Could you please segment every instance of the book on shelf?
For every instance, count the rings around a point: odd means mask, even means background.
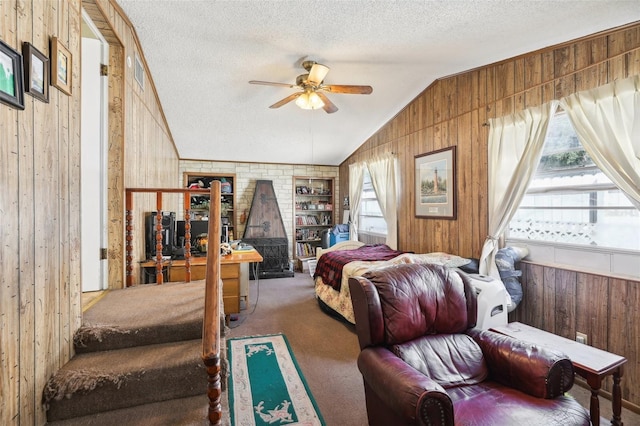
[[[320,216],[312,215],[300,215],[296,216],[296,226],[316,226],[331,225],[331,214],[324,214]]]
[[[297,257],[311,257],[315,256],[316,252],[316,246],[312,244],[305,242],[298,242],[296,247]]]

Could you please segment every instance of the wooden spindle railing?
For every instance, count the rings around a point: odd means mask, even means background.
[[[155,260],[156,284],[162,284],[164,280],[163,271],[164,267],[164,263],[162,251],[162,215],[163,193],[182,193],[184,197],[185,215],[185,282],[191,282],[191,244],[190,240],[191,236],[191,211],[190,207],[192,194],[206,194],[211,193],[209,189],[154,188],[127,188],[125,197],[126,221],[125,227],[126,231],[126,274],[125,285],[129,287],[135,284],[133,261],[134,221],[133,204],[133,194],[138,193],[156,193],[156,220],[155,237],[156,245]]]
[[[211,425],[222,425],[221,392],[220,369],[220,337],[221,315],[220,307],[222,294],[222,284],[220,270],[220,249],[211,243],[207,258],[205,284],[205,303],[203,327],[203,336],[202,359],[207,369],[208,379],[208,394],[209,402],[208,417]],[[208,237],[209,242],[221,242],[221,209],[220,205],[221,195],[221,185],[219,181],[214,181],[211,186]]]
[[[222,421],[220,364],[221,310],[222,284],[220,270],[220,251],[212,242],[221,241],[221,186],[219,181],[213,181],[210,190],[198,189],[166,189],[132,188],[126,189],[126,285],[130,286],[134,284],[133,275],[133,193],[156,193],[156,209],[158,213],[156,224],[156,282],[160,285],[163,281],[162,234],[162,193],[183,193],[185,209],[185,264],[186,272],[185,281],[189,282],[191,278],[190,259],[190,222],[191,218],[190,201],[191,193],[210,193],[210,208],[208,234],[209,249],[207,253],[202,348],[202,359],[207,371],[207,393],[209,400],[208,418],[211,425],[221,425]]]

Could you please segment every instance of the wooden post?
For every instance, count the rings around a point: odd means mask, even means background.
[[[126,209],[125,227],[126,231],[125,235],[126,245],[126,277],[125,284],[128,288],[134,284],[133,269],[133,195],[131,191],[126,191],[125,199]]]
[[[190,207],[191,201],[191,193],[188,191],[184,193],[185,219],[185,236],[184,247],[185,269],[185,281],[190,283],[191,279],[191,215],[191,211]]]
[[[156,241],[156,282],[158,285],[163,284],[163,256],[162,252],[163,246],[163,237],[162,233],[163,229],[162,204],[162,192],[157,190],[156,195],[156,224],[155,228],[156,234],[155,233]]]
[[[208,232],[208,241],[205,288],[205,304],[203,326],[203,347],[202,358],[207,370],[208,380],[208,388],[207,393],[209,400],[208,417],[211,425],[222,425],[222,419],[220,369],[220,303],[221,294],[220,261],[221,221],[220,201],[221,197],[221,187],[220,182],[214,181],[211,186],[210,197],[210,208]]]

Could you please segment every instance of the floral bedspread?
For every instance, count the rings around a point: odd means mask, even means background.
[[[329,307],[341,315],[350,323],[355,324],[355,320],[348,282],[350,277],[362,275],[366,271],[377,268],[404,263],[426,263],[437,264],[452,267],[459,267],[467,264],[471,260],[447,253],[437,252],[424,254],[404,253],[389,260],[381,261],[355,261],[347,263],[343,268],[341,280],[341,284],[338,290],[324,283],[321,277],[315,277],[315,286],[316,296],[321,300]]]
[[[376,244],[374,245],[367,245],[351,250],[339,250],[327,252],[322,255],[318,261],[314,275],[314,277],[321,277],[324,283],[331,286],[336,290],[340,289],[344,268],[346,265],[355,261],[387,261],[406,252],[394,250],[385,244]]]

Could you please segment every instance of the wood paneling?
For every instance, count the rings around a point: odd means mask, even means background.
[[[522,278],[524,296],[522,302],[509,316],[511,321],[519,321],[570,339],[574,340],[577,332],[586,333],[589,345],[626,357],[628,361],[624,368],[624,374],[622,382],[622,398],[636,406],[640,406],[640,389],[637,385],[640,381],[640,360],[637,356],[640,352],[640,281],[609,277],[556,267],[536,264],[529,262],[521,262]],[[611,380],[607,380],[604,389],[611,392]]]
[[[436,81],[365,142],[340,167],[340,190],[348,193],[348,165],[354,162],[367,160],[382,150],[398,152],[402,184],[399,215],[399,243],[401,249],[425,251],[455,251],[464,256],[479,257],[483,241],[487,233],[486,197],[487,191],[487,147],[488,127],[484,125],[488,119],[520,111],[581,90],[599,86],[615,79],[637,74],[640,68],[640,25],[635,25],[542,50]],[[413,171],[413,156],[453,145],[458,146],[458,204],[464,216],[460,215],[456,221],[414,218]],[[452,238],[442,238],[441,230],[448,232]]]
[[[118,5],[113,0],[83,0],[86,10],[92,19],[105,34],[110,46],[109,81],[109,150],[108,205],[109,223],[108,228],[109,288],[123,288],[125,274],[124,265],[124,187],[144,187],[155,188],[175,186],[179,176],[179,161],[176,149],[148,68],[134,30]],[[139,232],[134,232],[139,238],[134,245],[134,258],[141,259],[145,258],[143,236],[144,212],[155,211],[155,198],[146,194],[135,197],[134,225]],[[145,67],[145,88],[141,88],[134,78],[134,68],[126,65],[129,59],[133,62],[136,54]],[[164,201],[164,210],[176,211],[179,204],[179,196],[168,196]]]
[[[30,402],[19,400],[20,388],[19,384],[21,356],[20,340],[21,332],[20,327],[22,318],[21,311],[17,308],[23,296],[20,292],[27,290],[19,287],[21,265],[16,265],[22,244],[17,230],[21,211],[19,181],[20,140],[17,136],[18,132],[18,114],[24,113],[0,104],[0,168],[0,209],[2,213],[0,217],[0,266],[3,272],[0,279],[0,391],[0,423],[9,423],[19,414],[22,404]],[[17,10],[6,2],[0,2],[0,38],[13,47],[18,46],[15,31]],[[30,310],[31,304],[24,307]],[[34,374],[27,372],[32,379]]]
[[[488,231],[487,200],[487,160],[488,120],[542,104],[579,91],[592,88],[640,73],[640,23],[631,25],[541,50],[435,81],[340,165],[340,191],[348,194],[349,164],[371,158],[380,150],[392,146],[398,157],[400,174],[399,205],[398,209],[399,249],[420,252],[444,251],[478,259]],[[638,327],[619,314],[614,320],[620,325],[612,328],[611,312],[617,307],[638,321],[637,285],[622,281],[612,281],[579,273],[532,265],[523,276],[526,305],[521,311],[521,321],[575,339],[575,331],[594,333],[593,344],[610,345],[630,360],[624,398],[640,406],[640,391],[630,388],[630,383],[640,383],[640,367],[638,363]],[[457,146],[457,176],[458,220],[416,218],[414,214],[414,156],[453,145]],[[628,295],[636,304],[622,302],[621,295]],[[631,343],[620,335],[621,330],[634,339]]]
[[[109,284],[114,287],[122,287],[124,275],[123,238],[124,186],[173,186],[178,178],[178,158],[149,76],[145,90],[134,90],[132,69],[127,68],[124,52],[132,52],[138,47],[133,31],[110,0],[8,1],[0,0],[0,38],[20,52],[23,41],[28,41],[49,57],[49,39],[56,35],[73,55],[72,96],[67,95],[52,87],[48,104],[26,95],[23,112],[0,103],[0,248],[0,265],[3,271],[0,294],[0,425],[43,425],[47,420],[41,401],[44,385],[51,375],[73,356],[73,335],[81,324],[80,205],[81,28],[81,10],[84,5],[110,44],[109,111],[109,258]],[[135,109],[140,111],[135,122],[125,112]],[[147,170],[139,164],[151,164]]]

